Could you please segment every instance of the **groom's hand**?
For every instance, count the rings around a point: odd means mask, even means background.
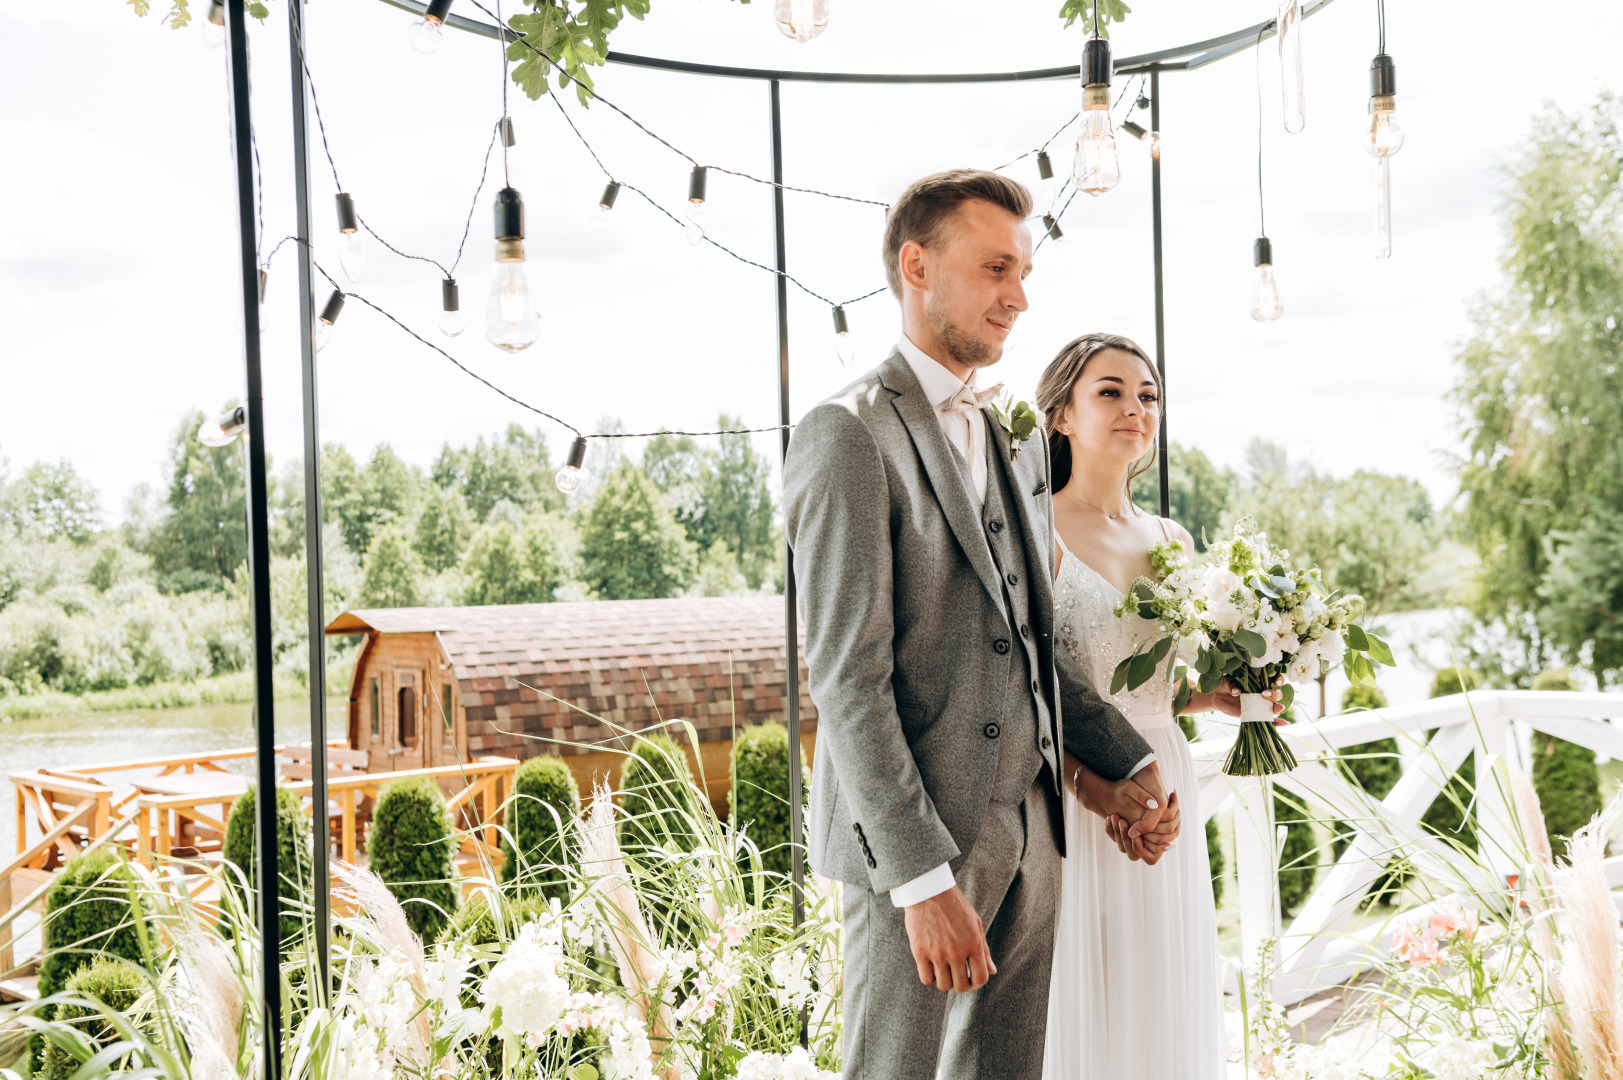
[[[957,885],[904,910],[905,925],[921,982],[944,991],[951,990],[962,992],[983,987],[996,969],[992,961],[981,920]]]

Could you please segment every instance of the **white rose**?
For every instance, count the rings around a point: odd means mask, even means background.
[[[1312,644],[1296,654],[1287,667],[1285,674],[1290,681],[1300,684],[1312,682],[1318,677],[1320,669],[1318,649]]]
[[[1346,651],[1345,637],[1339,632],[1331,632],[1324,635],[1319,642],[1322,657],[1332,668],[1344,658]]]
[[[1225,599],[1209,603],[1207,613],[1215,628],[1223,633],[1231,635],[1238,629],[1245,618],[1245,613]]]
[[[1211,571],[1206,578],[1204,591],[1209,607],[1221,601],[1225,601],[1243,584],[1238,576],[1226,569],[1217,568]]]

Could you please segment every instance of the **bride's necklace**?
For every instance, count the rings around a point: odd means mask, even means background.
[[[1080,503],[1105,515],[1108,520],[1116,520],[1123,517],[1126,513],[1125,507],[1114,513],[1108,511],[1104,508],[1090,502],[1078,496],[1074,496],[1070,497],[1075,501]]]

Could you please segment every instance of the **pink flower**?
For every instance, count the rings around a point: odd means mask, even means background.
[[[1428,924],[1428,929],[1433,936],[1440,939],[1459,933],[1467,940],[1472,940],[1478,927],[1478,917],[1475,910],[1463,911],[1458,904],[1452,901],[1444,901],[1431,915]]]
[[[1394,931],[1392,946],[1394,953],[1400,958],[1415,966],[1437,963],[1441,960],[1438,943],[1429,926],[1418,931],[1406,925],[1402,925]]]

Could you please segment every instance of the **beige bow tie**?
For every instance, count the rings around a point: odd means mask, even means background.
[[[1002,390],[1004,384],[1000,383],[983,390],[967,385],[961,387],[956,394],[942,402],[937,408],[943,413],[969,413],[979,410],[994,400]]]

